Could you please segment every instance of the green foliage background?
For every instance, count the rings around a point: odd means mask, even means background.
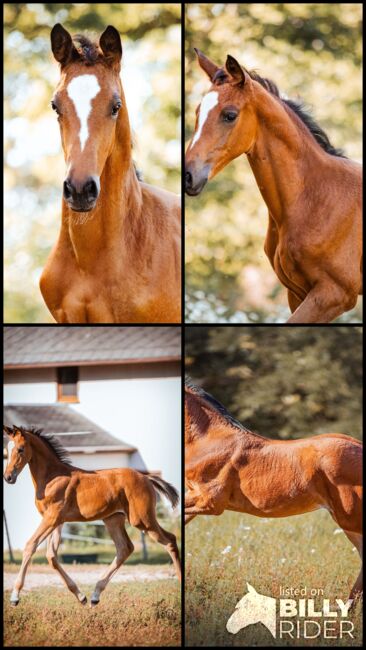
[[[194,125],[194,111],[210,84],[196,62],[193,47],[197,47],[221,66],[229,53],[246,66],[273,80],[282,92],[294,99],[301,98],[310,108],[334,146],[342,148],[350,158],[361,161],[362,104],[361,100],[362,16],[362,3],[215,3],[199,4],[191,3],[186,6],[185,68],[186,114],[186,146],[191,136]],[[279,283],[263,251],[267,222],[267,211],[248,163],[243,156],[233,162],[208,184],[200,197],[185,200],[186,247],[187,317],[190,322],[283,322],[289,314],[285,291]],[[361,322],[361,304],[357,308],[340,317],[339,322]]]
[[[230,412],[247,426],[265,437],[287,439],[329,432],[340,432],[361,439],[362,403],[362,329],[357,326],[335,326],[329,327],[268,327],[264,326],[218,327],[201,327],[187,326],[186,331],[186,372],[227,407]]]
[[[58,235],[61,211],[61,188],[65,169],[57,121],[50,107],[50,100],[59,76],[58,65],[53,59],[50,47],[50,30],[57,21],[72,33],[87,31],[100,35],[108,24],[114,25],[120,32],[123,46],[122,79],[128,103],[129,96],[142,98],[141,104],[133,101],[133,109],[129,105],[130,120],[138,124],[135,135],[136,143],[134,157],[145,181],[175,192],[180,193],[181,91],[180,85],[181,45],[181,7],[179,3],[114,3],[110,4],[92,3],[6,3],[4,7],[5,117],[5,322],[30,323],[53,322],[39,292],[38,281],[47,256]],[[130,80],[128,88],[124,81],[126,77]]]

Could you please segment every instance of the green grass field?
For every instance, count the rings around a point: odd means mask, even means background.
[[[304,587],[324,590],[324,598],[328,598],[334,603],[335,598],[347,599],[349,591],[359,572],[360,559],[343,532],[334,534],[336,525],[325,510],[308,514],[280,519],[262,519],[247,515],[226,512],[219,517],[200,516],[195,519],[186,527],[185,546],[186,569],[185,596],[186,645],[191,646],[331,646],[362,646],[361,605],[357,606],[350,618],[354,624],[354,641],[349,638],[326,639],[322,636],[317,639],[274,639],[268,630],[260,623],[246,627],[234,635],[226,631],[226,624],[238,601],[247,591],[247,581],[261,594],[278,598],[280,594],[280,587]],[[315,598],[315,603],[319,604],[319,599]]]
[[[5,592],[4,629],[4,647],[62,646],[89,646],[93,647],[106,646],[163,646],[178,647],[181,641],[181,620],[180,587],[177,580],[157,580],[150,582],[138,582],[108,585],[98,606],[94,608],[79,605],[72,594],[63,589],[47,588],[38,588],[23,594],[19,604],[16,608],[9,606],[10,591]],[[95,585],[85,586],[85,591],[89,596]]]

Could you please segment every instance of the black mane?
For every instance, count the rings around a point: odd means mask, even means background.
[[[233,417],[223,405],[215,398],[210,394],[203,389],[194,384],[191,379],[187,377],[185,380],[185,386],[195,393],[201,397],[221,415],[228,423],[234,427],[246,432],[251,432],[240,423],[237,419]]]
[[[244,69],[247,74],[255,81],[261,84],[261,86],[271,94],[276,97],[293,111],[299,118],[307,128],[324,151],[331,155],[346,158],[343,150],[333,147],[329,140],[328,136],[315,120],[301,101],[296,101],[282,98],[276,84],[271,80],[262,77],[255,71],[249,71]],[[224,68],[217,71],[212,81],[220,85],[228,81],[229,77]]]
[[[33,427],[29,429],[24,427],[13,427],[13,429],[19,430],[22,434],[27,433],[31,434],[36,436],[46,443],[50,449],[59,460],[67,465],[71,465],[71,460],[67,452],[59,441],[52,435],[44,433],[42,429],[37,429]]]

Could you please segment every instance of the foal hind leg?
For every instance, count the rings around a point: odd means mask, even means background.
[[[100,599],[100,594],[106,587],[108,583],[115,574],[119,568],[134,550],[134,546],[125,529],[125,514],[117,513],[103,520],[111,537],[115,543],[116,549],[116,556],[106,571],[97,583],[94,591],[91,597],[91,606],[97,605]]]
[[[167,531],[160,526],[156,520],[155,524],[147,529],[147,532],[150,538],[166,547],[167,550],[172,559],[173,563],[178,578],[181,582],[181,566],[178,548],[175,535]]]
[[[350,532],[344,530],[345,534],[351,542],[356,548],[360,556],[361,562],[361,569],[356,581],[351,590],[349,598],[353,600],[352,607],[355,605],[362,595],[363,591],[363,584],[362,553],[362,547],[363,541],[362,534]]]
[[[60,575],[68,588],[83,606],[87,603],[87,597],[79,589],[76,584],[64,570],[60,564],[57,556],[57,552],[61,539],[61,535],[62,525],[59,525],[49,537],[48,539],[46,556],[49,563]]]

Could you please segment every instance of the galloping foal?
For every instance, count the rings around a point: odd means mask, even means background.
[[[199,65],[211,80],[211,86],[197,110],[195,133],[187,149],[185,186],[187,194],[194,196],[199,194],[208,180],[212,178],[232,160],[245,153],[269,212],[269,220],[264,250],[279,280],[287,289],[289,306],[292,314],[287,323],[328,323],[356,305],[358,295],[362,293],[362,169],[359,164],[348,159],[330,144],[328,137],[298,103],[282,98],[276,86],[273,82],[245,69],[232,57],[228,56],[224,67],[219,67],[201,52],[196,50]]]
[[[187,491],[185,497],[185,524],[200,514],[219,515],[228,510],[250,514],[261,517],[283,517],[305,513],[321,508],[325,508],[357,549],[362,560],[362,444],[354,438],[341,434],[324,434],[296,440],[282,441],[267,439],[247,429],[229,414],[217,400],[200,388],[186,380],[185,393],[185,472]],[[350,598],[356,600],[362,593],[362,568],[350,594]]]
[[[102,34],[98,44],[83,36],[73,37],[58,23],[51,31],[52,54],[60,64],[61,76],[52,100],[52,108],[57,113],[67,171],[63,186],[62,219],[60,234],[43,271],[40,282],[42,295],[55,320],[60,323],[143,323],[148,322],[179,323],[181,314],[180,245],[181,240],[180,199],[177,195],[151,186],[138,180],[131,153],[132,145],[128,113],[119,73],[122,54],[121,39],[116,29],[110,25]]]
[[[61,445],[51,436],[47,436],[38,430],[4,426],[4,432],[9,436],[8,459],[4,477],[8,483],[14,484],[23,468],[28,463],[36,493],[35,504],[43,519],[34,534],[28,541],[24,550],[22,564],[11,597],[11,605],[17,605],[29,563],[38,546],[48,537],[47,556],[49,563],[59,572],[67,587],[83,605],[87,603],[87,598],[59,564],[57,550],[61,540],[61,530],[64,522],[103,520],[116,546],[116,557],[97,583],[91,598],[91,606],[99,603],[101,593],[118,569],[133,551],[134,547],[125,529],[125,519],[133,526],[148,533],[151,538],[165,546],[172,559],[178,578],[181,578],[180,558],[175,535],[163,529],[156,519],[156,491],[164,495],[175,508],[180,497],[174,487],[158,476],[146,476],[132,469],[84,470],[71,465]]]

